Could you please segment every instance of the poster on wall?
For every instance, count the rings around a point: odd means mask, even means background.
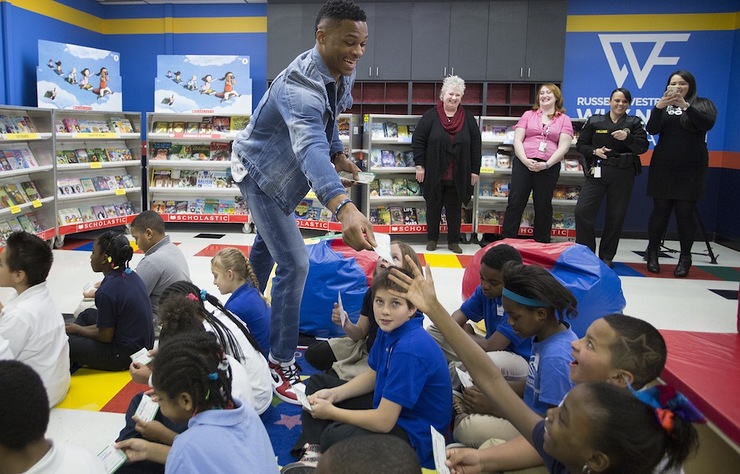
[[[122,111],[122,82],[120,74],[120,54],[116,52],[66,43],[61,43],[44,40],[38,40],[37,92],[38,107],[46,108],[83,110]]]
[[[157,75],[155,79],[154,113],[190,113],[236,115],[252,115],[252,81],[250,77],[250,57],[226,55],[158,55],[157,60]]]

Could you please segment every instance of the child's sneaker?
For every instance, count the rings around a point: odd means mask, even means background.
[[[464,417],[468,416],[468,413],[465,407],[464,400],[462,393],[453,389],[452,396],[453,404],[453,427],[456,427],[459,423]]]
[[[314,472],[319,460],[321,454],[319,450],[319,445],[305,443],[304,448],[304,453],[299,461],[287,465],[281,469],[281,474],[306,474]]]
[[[282,400],[291,404],[300,405],[293,387],[300,384],[302,389],[304,385],[300,382],[300,378],[298,373],[300,369],[295,362],[289,365],[285,365],[269,362],[269,366],[274,384],[273,390],[276,396]]]

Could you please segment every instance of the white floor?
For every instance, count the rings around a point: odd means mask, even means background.
[[[645,319],[660,329],[677,329],[710,332],[736,332],[737,300],[726,299],[708,290],[711,289],[738,291],[738,282],[688,279],[631,277],[621,277],[623,289],[627,302],[625,313]],[[53,409],[47,436],[59,442],[71,442],[85,447],[96,454],[115,439],[123,423],[123,415],[72,410]],[[178,244],[188,258],[192,279],[197,285],[217,295],[210,271],[210,258],[194,255],[209,244],[228,245],[251,245],[255,235],[242,233],[241,228],[236,226],[217,227],[178,228],[170,231],[171,239]],[[72,313],[81,300],[82,285],[100,279],[91,269],[89,263],[90,251],[54,250],[55,261],[49,279],[49,286],[62,312]],[[441,268],[434,271],[439,297],[448,310],[453,311],[461,302],[460,288],[463,269]],[[633,251],[643,251],[647,244],[641,240],[624,240],[614,261],[621,263],[642,263],[642,258]],[[718,257],[718,266],[740,268],[740,253],[713,243],[713,248]],[[400,237],[407,241],[420,253],[425,253],[423,236]],[[694,255],[694,266],[709,266],[709,257]],[[200,233],[225,233],[221,239],[194,238]],[[480,249],[478,245],[462,245],[465,254],[471,255]],[[674,265],[677,257],[663,258],[661,262]],[[703,243],[697,242],[693,251],[700,252],[704,250]],[[450,253],[442,244],[435,253]],[[666,242],[667,247],[677,248],[677,242]],[[135,255],[132,267],[140,260],[141,255]],[[6,293],[0,292],[0,299],[5,299]]]

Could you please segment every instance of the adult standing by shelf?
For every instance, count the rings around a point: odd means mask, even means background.
[[[249,124],[235,139],[232,157],[232,173],[250,209],[258,232],[248,258],[264,293],[273,265],[277,263],[271,294],[272,306],[269,364],[276,383],[275,394],[288,403],[299,404],[293,386],[300,383],[294,355],[298,340],[300,307],[309,265],[308,253],[294,217],[294,209],[311,188],[324,206],[331,210],[342,224],[343,240],[355,250],[372,249],[376,244],[371,223],[357,208],[346,193],[337,172],[345,171],[357,174],[360,169],[345,156],[335,120],[352,105],[351,91],[354,81],[357,62],[363,54],[368,36],[365,12],[349,0],[329,0],[319,11],[315,27],[315,47],[301,54],[276,77],[256,108]]]
[[[552,203],[553,193],[560,174],[561,162],[572,143],[573,131],[571,120],[564,112],[562,92],[555,84],[543,84],[539,89],[536,103],[532,109],[525,112],[515,126],[514,149],[517,159],[512,160],[512,175],[509,196],[502,229],[503,236],[509,238],[517,238],[522,217],[531,191],[533,198],[535,216],[533,237],[536,242],[550,243],[553,216]]]
[[[717,112],[712,100],[697,97],[697,88],[694,76],[689,71],[679,70],[670,75],[665,92],[652,110],[646,128],[648,133],[661,135],[654,149],[649,169],[647,195],[653,198],[654,205],[648,224],[647,269],[653,273],[660,273],[658,254],[661,241],[665,235],[671,213],[675,211],[680,244],[680,257],[674,272],[674,277],[686,277],[692,264],[691,254],[696,228],[695,222],[696,204],[703,194],[708,166],[708,154],[705,136],[715,123]]]
[[[629,204],[635,178],[642,170],[639,155],[647,151],[648,147],[647,133],[641,119],[626,113],[631,101],[631,94],[628,89],[618,88],[611,93],[609,102],[610,110],[609,114],[592,115],[586,122],[579,136],[577,147],[578,152],[584,156],[586,179],[575,208],[576,242],[589,247],[592,251],[596,252],[595,235],[595,220],[604,197],[606,196],[606,216],[598,253],[599,258],[612,268],[624,221]]]
[[[461,102],[465,89],[465,81],[457,76],[449,76],[444,79],[441,89],[439,102],[422,116],[413,133],[412,149],[413,149],[417,181],[422,184],[423,196],[426,202],[427,230],[427,251],[436,250],[442,209],[445,208],[448,230],[448,248],[455,253],[463,253],[459,244],[462,213],[462,207],[470,202],[473,190],[479,178],[481,158],[481,134],[476,120],[472,113],[464,109]]]

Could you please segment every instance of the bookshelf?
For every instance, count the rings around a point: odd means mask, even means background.
[[[56,225],[54,203],[55,190],[54,175],[54,149],[52,128],[53,120],[51,110],[24,107],[0,106],[0,247],[5,246],[5,240],[12,231],[24,230],[52,243],[56,234]]]

